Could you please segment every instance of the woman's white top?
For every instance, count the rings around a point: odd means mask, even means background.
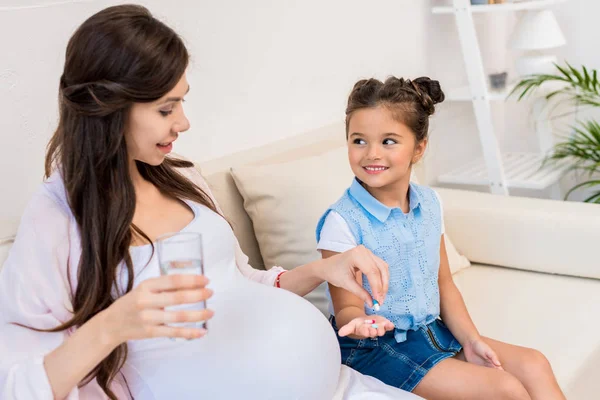
[[[325,317],[307,301],[289,291],[272,287],[280,268],[260,272],[249,266],[229,225],[224,219],[204,206],[188,201],[195,218],[182,231],[199,232],[203,238],[205,274],[215,295],[206,303],[216,313],[208,324],[209,333],[204,338],[190,341],[175,341],[165,338],[128,341],[128,360],[112,386],[118,398],[157,399],[407,399],[416,397],[340,365],[340,354],[335,334]],[[81,253],[79,232],[73,216],[67,204],[62,179],[56,173],[41,186],[24,213],[15,242],[0,274],[0,399],[53,399],[43,362],[44,356],[60,345],[75,330],[55,333],[42,333],[18,326],[13,323],[44,329],[55,327],[71,318],[67,262],[77,267]],[[149,245],[130,248],[135,271],[134,287],[147,279],[161,275],[157,259]],[[94,379],[85,386],[73,389],[67,399],[101,399],[106,398]],[[181,171],[210,195],[207,184],[194,169]],[[73,286],[77,286],[77,268],[70,269]],[[125,283],[126,270],[122,268],[121,286]]]

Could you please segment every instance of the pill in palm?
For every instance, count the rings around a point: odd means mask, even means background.
[[[377,329],[378,328],[378,324],[373,323],[371,326],[373,328]]]

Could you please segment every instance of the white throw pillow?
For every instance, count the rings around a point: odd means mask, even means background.
[[[320,255],[316,248],[315,228],[319,219],[329,206],[339,199],[352,182],[354,176],[348,163],[346,146],[318,155],[283,163],[235,168],[231,170],[237,187],[244,200],[244,208],[252,220],[255,233],[266,268],[276,265],[289,269],[320,259]],[[454,272],[469,265],[467,260],[457,252],[451,242],[447,240],[446,245],[452,271]],[[327,308],[324,292],[324,285],[306,297],[325,313]]]

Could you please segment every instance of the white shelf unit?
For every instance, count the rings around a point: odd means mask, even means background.
[[[510,1],[500,4],[470,5],[470,3],[466,5],[471,9],[472,13],[503,12],[519,11],[541,9],[546,8],[559,3],[565,2],[567,0],[528,0],[526,1]],[[433,14],[451,14],[455,12],[457,7],[465,7],[462,4],[458,5],[454,4],[453,6],[445,6],[433,7]]]
[[[567,167],[565,164],[562,168],[539,168],[542,164],[544,157],[540,154],[520,152],[508,152],[501,155],[505,179],[507,187],[512,188],[542,190],[552,185],[563,175],[563,169]],[[484,159],[480,157],[446,174],[441,175],[438,179],[445,183],[461,185],[479,185],[484,186],[489,184],[488,173]]]
[[[503,90],[493,90],[488,87],[473,18],[473,13],[482,13],[531,10],[546,8],[567,0],[533,0],[487,5],[471,5],[469,0],[452,0],[452,6],[434,7],[431,11],[436,14],[450,14],[454,15],[458,30],[460,43],[468,79],[468,86],[447,90],[446,99],[450,101],[471,101],[473,106],[479,137],[483,152],[483,157],[439,176],[438,181],[443,184],[451,184],[489,186],[492,194],[509,195],[509,188],[541,190],[552,187],[552,198],[561,198],[560,188],[558,182],[566,168],[547,167],[541,168],[544,155],[553,145],[552,129],[548,120],[542,97],[535,101],[533,111],[536,122],[536,132],[540,148],[539,153],[501,153],[494,130],[491,112],[491,101],[505,101],[517,82],[509,83]]]

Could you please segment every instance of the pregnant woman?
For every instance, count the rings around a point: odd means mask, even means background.
[[[101,11],[82,23],[69,42],[59,92],[60,121],[46,154],[46,178],[24,212],[17,236],[0,277],[0,398],[5,399],[266,399],[373,399],[414,398],[409,394],[340,366],[340,355],[335,336],[324,316],[301,297],[325,280],[355,293],[371,306],[373,299],[354,282],[354,270],[359,269],[369,277],[380,303],[387,292],[387,266],[362,247],[285,272],[279,268],[259,272],[251,267],[203,179],[189,162],[167,156],[179,134],[190,127],[181,105],[189,87],[185,76],[189,55],[179,36],[140,6],[116,6]],[[205,251],[205,276],[183,275],[161,276],[155,250],[156,238],[168,232],[201,232]],[[207,301],[210,309],[168,311],[169,306]],[[171,324],[209,320],[210,331]]]

